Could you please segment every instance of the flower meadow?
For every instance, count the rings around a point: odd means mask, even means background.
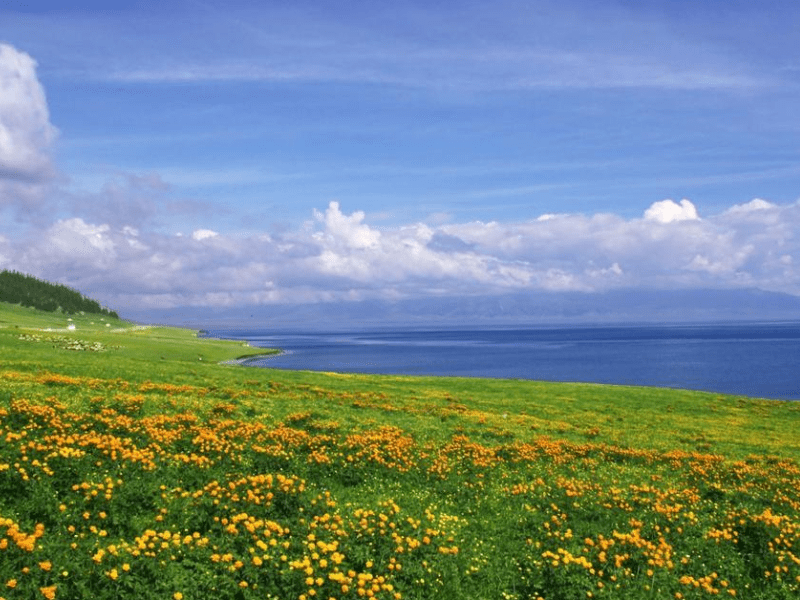
[[[214,364],[235,350],[215,347],[212,342],[156,330],[80,331],[82,341],[103,344],[104,352],[73,352],[68,344],[39,344],[0,325],[0,595],[0,599],[277,599],[281,600],[479,598],[493,599],[674,598],[794,599],[800,596],[800,405],[672,390],[480,380],[297,373]]]
[[[800,592],[800,470],[795,460],[766,455],[733,460],[714,453],[622,447],[587,440],[580,442],[533,434],[523,441],[490,425],[497,417],[452,402],[415,407],[445,424],[452,413],[461,419],[440,438],[423,438],[391,421],[414,407],[395,408],[385,394],[253,381],[229,389],[5,370],[0,377],[6,399],[0,407],[0,598],[274,598],[299,600],[341,598],[677,598],[796,598]],[[360,426],[336,420],[346,411],[364,414]],[[485,435],[468,434],[468,424],[486,427]]]

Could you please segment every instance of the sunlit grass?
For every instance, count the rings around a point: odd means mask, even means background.
[[[800,592],[800,404],[676,390],[455,378],[392,377],[280,371],[220,365],[221,361],[256,351],[239,343],[198,339],[191,331],[75,320],[76,330],[54,332],[60,317],[0,306],[0,598],[282,598],[519,598],[796,598]],[[82,341],[76,345],[32,337],[53,335]]]

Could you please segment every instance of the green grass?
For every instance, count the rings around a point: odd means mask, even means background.
[[[75,331],[65,331],[66,317],[0,304],[0,597],[7,598],[57,597],[230,598],[400,598],[698,598],[719,595],[742,598],[795,598],[800,592],[800,403],[655,388],[457,378],[405,377],[284,371],[219,364],[258,351],[239,342],[199,339],[192,331],[75,316]]]
[[[133,381],[155,377],[160,373],[164,378],[185,377],[191,378],[209,368],[213,370],[218,362],[268,352],[250,347],[243,343],[221,340],[198,340],[197,333],[187,329],[142,325],[95,315],[56,315],[0,302],[0,356],[25,370],[47,370],[69,374],[114,377],[125,376]],[[63,338],[103,344],[105,352],[65,352],[54,338]],[[44,341],[37,343],[20,338],[25,335],[42,337]],[[67,330],[68,325],[74,325],[74,330]]]

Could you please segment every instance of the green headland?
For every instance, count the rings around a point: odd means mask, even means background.
[[[383,376],[284,371],[222,363],[261,351],[236,342],[198,338],[192,330],[130,324],[109,313],[46,311],[0,302],[0,598],[266,599],[427,598],[569,599],[590,598],[704,598],[713,596],[767,599],[800,598],[800,403],[652,388],[480,379]]]

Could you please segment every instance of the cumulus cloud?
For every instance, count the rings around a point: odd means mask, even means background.
[[[29,220],[37,217],[53,198],[52,187],[56,173],[51,158],[50,151],[56,136],[56,129],[49,123],[49,112],[43,89],[36,76],[36,64],[31,57],[7,44],[0,43],[0,211],[8,209],[20,218],[24,217]]]
[[[316,239],[332,242],[336,245],[354,249],[373,249],[378,247],[380,242],[380,232],[374,230],[362,223],[365,217],[364,212],[358,211],[349,216],[344,215],[340,210],[339,203],[334,201],[330,203],[328,209],[323,214],[316,210],[314,214],[316,219],[324,223],[325,227],[324,231],[316,235]]]
[[[49,121],[49,113],[44,91],[37,78],[35,61],[28,55],[7,44],[0,44],[0,179],[30,181],[39,181],[52,175],[52,167],[49,150],[57,132]]]
[[[624,218],[614,214],[558,215],[516,223],[487,222],[452,223],[435,226],[418,223],[392,229],[375,229],[361,210],[347,214],[335,201],[302,228],[270,235],[236,236],[201,227],[188,236],[179,236],[77,218],[60,220],[19,246],[0,237],[0,259],[10,267],[69,284],[124,312],[125,307],[157,307],[191,305],[240,305],[436,295],[500,294],[509,291],[600,291],[624,287],[670,288],[751,287],[800,294],[800,271],[796,267],[800,241],[794,233],[800,228],[800,204],[749,203],[751,210],[729,210],[700,219]],[[680,215],[697,214],[688,199]]]
[[[196,241],[201,241],[216,238],[220,234],[212,230],[206,229],[198,229],[193,232],[191,238]]]
[[[726,211],[728,213],[747,213],[755,211],[772,209],[777,208],[777,205],[765,200],[759,198],[755,198],[749,202],[742,204],[735,205]]]
[[[670,199],[655,202],[644,212],[644,219],[654,221],[661,223],[671,223],[677,221],[698,220],[699,218],[696,208],[692,202],[686,199],[681,200],[679,204]]]
[[[55,222],[39,239],[32,249],[38,262],[60,265],[81,269],[104,269],[113,267],[117,258],[116,245],[110,234],[110,229],[108,225],[96,225],[88,223],[79,217]]]

